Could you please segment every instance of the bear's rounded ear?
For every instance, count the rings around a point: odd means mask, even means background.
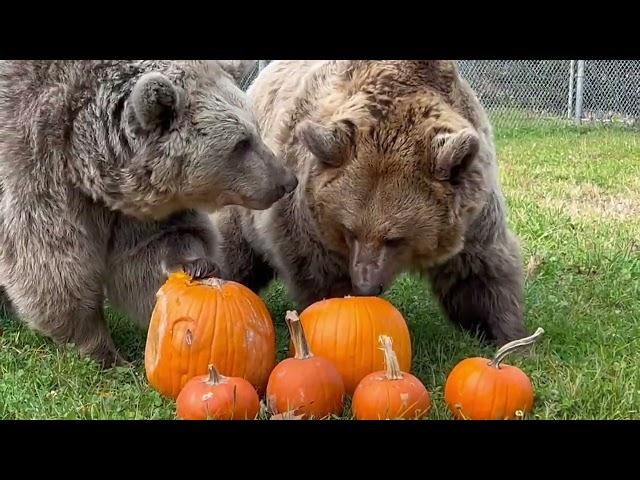
[[[431,143],[431,147],[433,152],[433,168],[434,176],[437,180],[450,182],[455,185],[459,180],[461,175],[465,172],[475,159],[479,150],[480,142],[478,134],[471,128],[464,128],[456,132],[450,133],[442,133],[435,135]]]
[[[311,120],[305,120],[296,127],[296,136],[304,146],[306,148],[323,163],[333,167],[338,167],[345,163],[351,151],[353,134],[355,127],[351,122],[345,121],[334,123],[329,126],[325,126]]]
[[[143,75],[136,83],[131,92],[130,103],[133,113],[130,117],[138,126],[147,131],[159,128],[168,129],[173,121],[177,116],[181,108],[182,100],[179,91],[169,79],[161,73],[151,72]]]

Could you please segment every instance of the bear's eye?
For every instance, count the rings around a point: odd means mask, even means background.
[[[236,153],[241,153],[249,149],[250,145],[250,143],[248,139],[242,139],[235,144],[234,151]]]

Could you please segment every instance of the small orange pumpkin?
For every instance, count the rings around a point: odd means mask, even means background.
[[[355,390],[352,401],[352,411],[356,420],[411,419],[418,419],[426,417],[429,413],[431,406],[431,401],[429,393],[421,381],[416,377],[400,370],[397,357],[393,349],[391,336],[382,335],[379,339],[386,360],[386,370],[372,373],[363,378]]]
[[[493,360],[479,357],[467,358],[456,365],[449,374],[445,387],[445,401],[450,411],[456,419],[495,420],[523,418],[526,413],[531,413],[534,401],[534,392],[532,384],[529,378],[523,371],[516,367],[500,363],[508,354],[519,348],[534,343],[545,331],[539,327],[534,334],[528,337],[508,343],[498,350]]]
[[[149,383],[162,394],[175,399],[186,383],[195,376],[205,374],[209,364],[215,364],[222,374],[231,377],[242,377],[249,381],[258,392],[264,392],[269,374],[275,365],[275,330],[267,307],[258,295],[239,283],[217,279],[192,280],[186,273],[178,272],[172,274],[157,293],[157,300],[149,326],[145,352],[145,369]]]
[[[342,376],[347,394],[351,395],[361,380],[370,373],[384,369],[384,354],[377,346],[379,335],[388,335],[393,339],[400,368],[404,371],[410,371],[412,358],[411,341],[407,325],[401,313],[387,300],[377,297],[354,297],[348,296],[343,298],[334,298],[316,302],[303,311],[300,316],[311,350],[317,355],[328,359],[335,365]]]
[[[291,413],[296,416],[319,419],[342,414],[345,391],[342,378],[336,367],[327,359],[314,355],[309,348],[302,325],[296,312],[288,311],[285,318],[295,351],[295,357],[285,359],[278,364],[271,373],[267,387],[267,403],[271,411],[275,414],[282,414]]]
[[[260,409],[260,401],[257,393],[251,384],[243,378],[237,377],[227,377],[220,375],[215,366],[209,364],[209,371],[207,375],[197,376],[189,380],[176,399],[177,417],[184,420],[248,420],[255,419]]]

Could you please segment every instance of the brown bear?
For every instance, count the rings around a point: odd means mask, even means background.
[[[508,227],[490,123],[474,92],[458,73],[455,62],[430,60],[398,61],[275,61],[265,68],[249,88],[265,143],[296,172],[300,183],[294,193],[286,195],[267,210],[254,212],[238,207],[228,207],[211,216],[217,230],[217,257],[223,275],[260,291],[277,271],[300,309],[322,298],[346,295],[381,295],[401,271],[414,271],[425,275],[451,321],[500,345],[526,334],[522,308],[522,267],[518,241]]]
[[[32,327],[61,343],[71,342],[105,366],[124,361],[114,345],[103,314],[104,296],[143,326],[148,322],[156,293],[167,272],[180,267],[196,277],[214,274],[212,228],[205,212],[227,205],[240,205],[250,208],[266,208],[296,186],[297,178],[277,161],[273,153],[262,141],[247,97],[219,62],[211,61],[2,61],[0,65],[0,294],[3,290],[17,315]]]

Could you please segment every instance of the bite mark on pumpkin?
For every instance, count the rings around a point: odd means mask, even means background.
[[[245,342],[247,347],[248,347],[254,343],[255,337],[256,336],[254,331],[252,330],[247,330],[245,334]]]
[[[156,331],[156,340],[154,344],[152,344],[155,348],[152,357],[153,359],[152,370],[156,369],[160,361],[160,357],[162,350],[162,340],[165,336],[168,320],[168,299],[162,288],[157,292],[157,307],[160,313],[160,323],[159,327]]]
[[[196,281],[196,283],[198,283],[212,287],[220,289],[227,283],[225,280],[219,278],[213,277],[210,278],[202,279]]]

